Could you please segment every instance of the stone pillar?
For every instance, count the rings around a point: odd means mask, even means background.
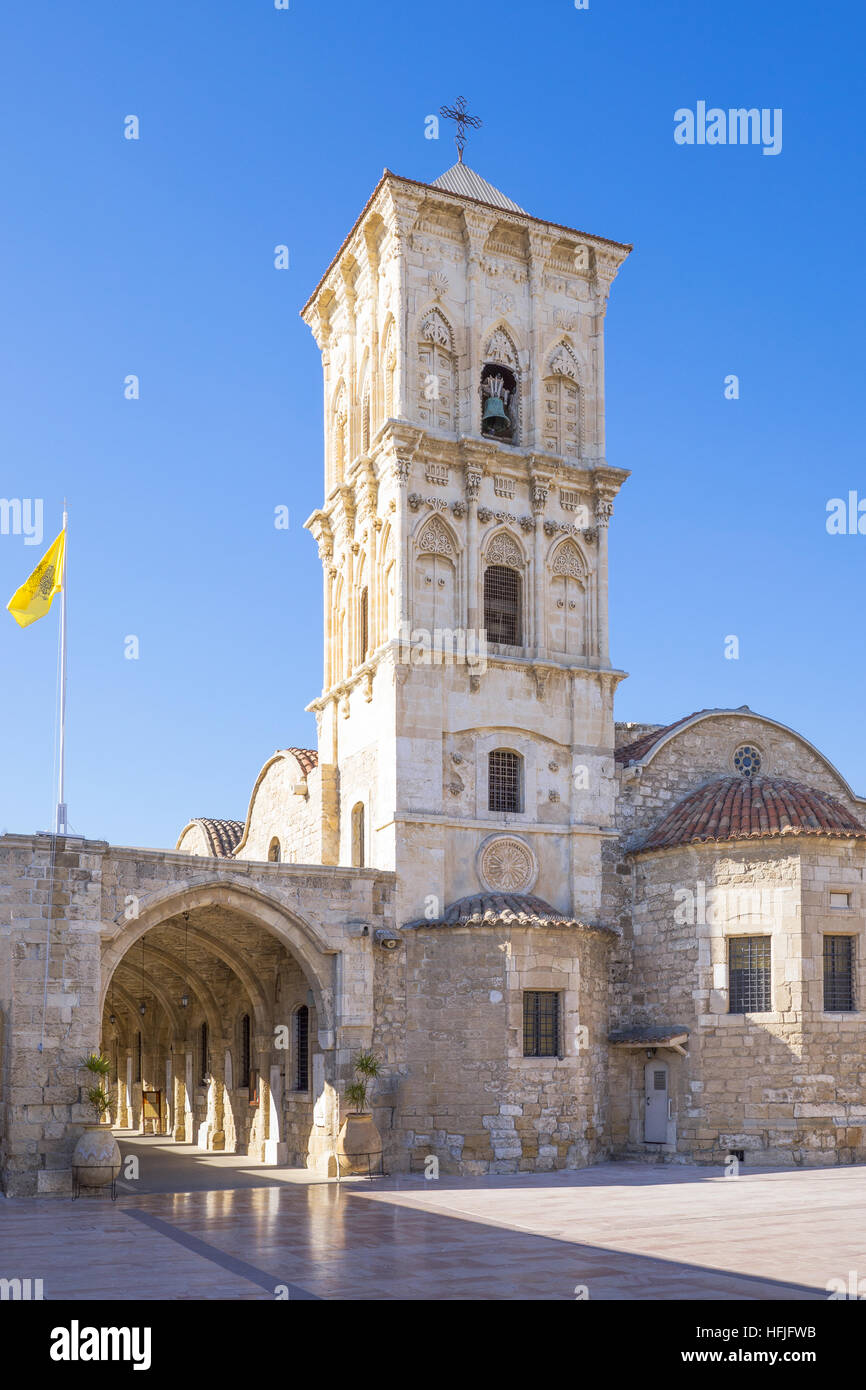
[[[597,596],[598,610],[599,665],[604,669],[610,666],[608,603],[608,527],[613,508],[612,500],[599,496],[596,501],[595,516],[598,533],[598,562],[597,566],[598,584]]]
[[[407,487],[411,467],[409,457],[398,456],[395,467],[396,491],[396,503],[393,526],[394,533],[395,569],[395,604],[401,640],[408,637],[406,630],[409,620],[409,577],[407,573],[408,559],[407,533],[408,529],[407,512]]]
[[[483,625],[483,616],[479,616],[479,554],[477,504],[483,473],[479,467],[467,465],[465,472],[465,492],[467,507],[466,540],[466,573],[465,577],[467,597],[467,625],[470,631],[477,633]]]
[[[548,485],[533,476],[531,487],[531,501],[534,523],[533,584],[533,613],[534,617],[532,642],[536,656],[542,656],[545,648],[544,619],[545,586],[543,516],[549,493]]]
[[[191,1136],[187,1136],[187,1116],[190,1103],[186,1086],[186,1056],[188,1043],[175,1041],[173,1058],[174,1096],[173,1109],[174,1113],[173,1142],[182,1143],[191,1142]]]
[[[210,1081],[208,1091],[208,1150],[223,1151],[225,1147],[224,1116],[225,1054],[229,1039],[218,1039],[214,1044],[211,1062]]]

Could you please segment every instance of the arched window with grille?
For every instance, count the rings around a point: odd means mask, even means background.
[[[502,565],[494,564],[487,567],[484,574],[484,625],[489,642],[518,646],[522,644],[522,577],[515,569]]]
[[[281,847],[279,839],[275,837],[270,842],[268,853],[268,862],[279,863],[281,860]]]
[[[523,808],[523,759],[517,752],[505,749],[497,749],[490,752],[488,758],[488,809],[495,812],[506,813],[520,813]]]
[[[294,1091],[305,1092],[309,1090],[309,1009],[306,1005],[302,1005],[296,1010],[294,1018],[295,1022],[294,1036],[295,1052],[294,1081]]]
[[[249,1014],[244,1014],[241,1020],[240,1059],[240,1066],[239,1087],[248,1088],[250,1083],[251,1057],[251,1022]]]

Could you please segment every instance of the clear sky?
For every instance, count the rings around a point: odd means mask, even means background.
[[[828,536],[827,500],[866,492],[863,440],[864,334],[862,100],[863,7],[739,0],[723,5],[605,0],[483,4],[291,0],[288,12],[265,0],[91,0],[6,6],[0,53],[0,128],[3,152],[0,498],[44,498],[46,546],[59,528],[64,494],[70,506],[68,796],[71,829],[115,842],[170,846],[192,815],[243,818],[258,769],[277,746],[315,744],[315,723],[303,706],[321,691],[321,572],[314,542],[301,525],[322,495],[321,371],[317,348],[297,314],[385,168],[430,181],[454,161],[452,138],[425,139],[425,117],[463,93],[485,124],[468,145],[466,161],[535,215],[636,245],[614,286],[607,318],[607,458],[633,472],[618,501],[610,536],[612,660],[631,673],[618,694],[617,718],[666,722],[700,707],[746,704],[802,731],[865,793],[863,596],[866,535]],[[0,624],[0,830],[29,832],[52,825],[57,608],[46,619],[21,632],[5,613]],[[783,109],[783,150],[674,143],[674,111],[697,105]],[[43,553],[17,535],[0,535],[0,587],[4,603]],[[273,247],[290,246],[290,270],[274,269]],[[291,507],[289,531],[273,528],[274,507]],[[140,140],[123,138],[125,116],[139,116]],[[123,398],[128,374],[140,377],[140,400]],[[739,376],[740,399],[724,399],[726,375]],[[725,659],[727,636],[739,637],[739,659]],[[139,660],[124,658],[127,637],[139,638]]]

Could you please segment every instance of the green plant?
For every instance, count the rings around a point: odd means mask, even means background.
[[[111,1066],[110,1059],[100,1054],[93,1052],[82,1059],[80,1065],[82,1069],[87,1070],[92,1076],[101,1078],[99,1085],[89,1087],[86,1093],[87,1102],[92,1106],[96,1115],[97,1121],[101,1121],[110,1106],[110,1097],[102,1083],[110,1074]]]
[[[361,1113],[366,1109],[368,1090],[371,1081],[381,1074],[382,1064],[371,1051],[362,1051],[357,1054],[353,1064],[353,1070],[355,1074],[355,1080],[347,1085],[345,1092],[346,1098],[355,1113]]]

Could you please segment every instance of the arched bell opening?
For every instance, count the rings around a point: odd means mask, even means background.
[[[489,362],[484,365],[481,375],[481,434],[497,439],[501,442],[512,444],[517,442],[518,401],[516,376],[510,369],[497,363]]]

